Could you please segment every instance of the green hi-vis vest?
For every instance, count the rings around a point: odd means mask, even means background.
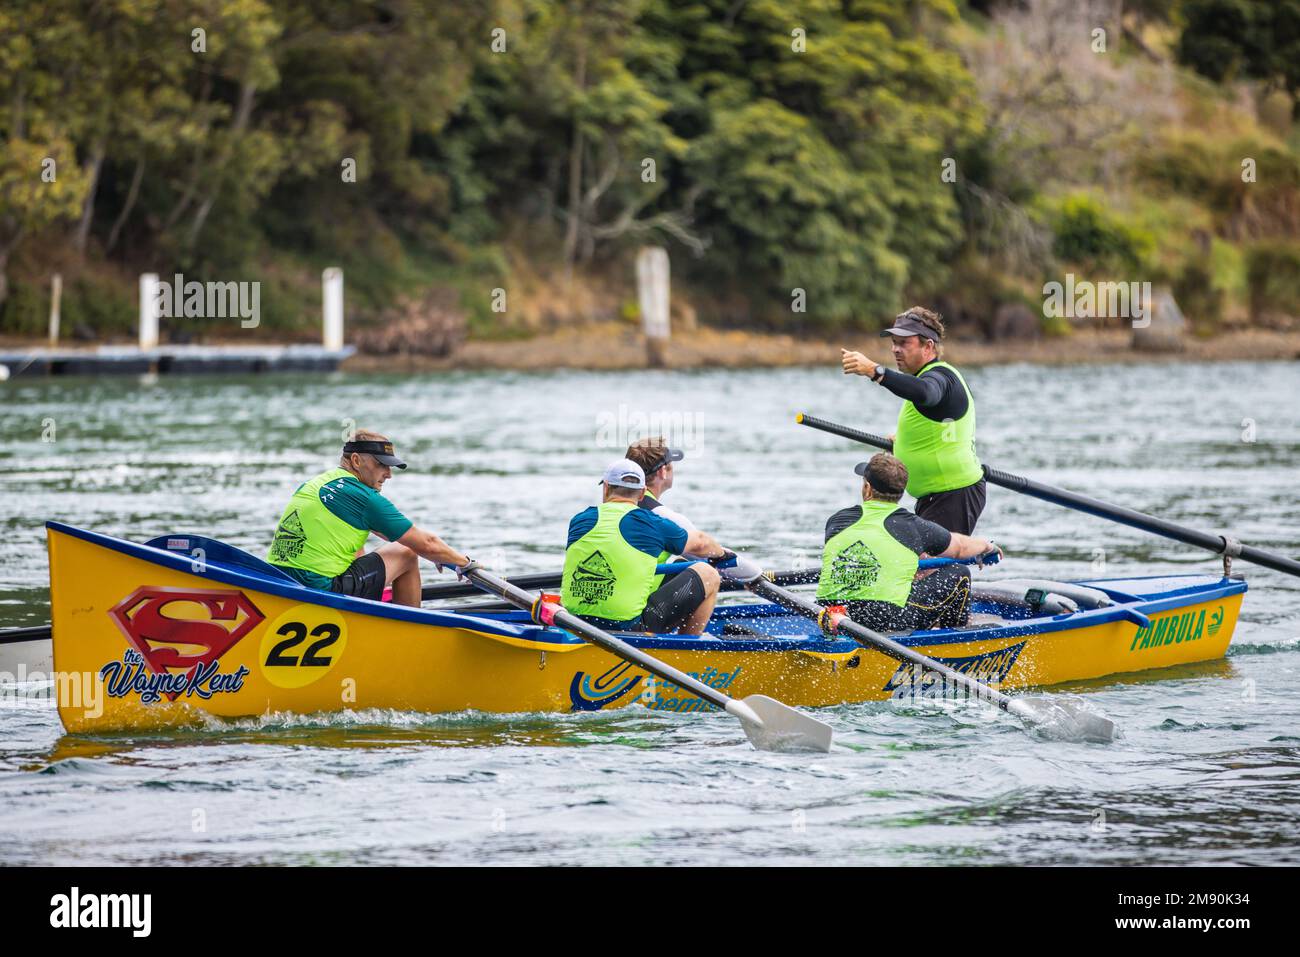
[[[618,526],[622,518],[638,505],[625,501],[610,501],[597,506],[598,520],[591,530],[571,545],[566,551],[561,590],[563,606],[570,612],[617,621],[628,621],[639,617],[654,589],[656,558],[635,548],[624,539]]]
[[[866,600],[883,601],[902,607],[906,606],[919,564],[918,555],[891,535],[884,527],[885,520],[899,508],[898,504],[870,500],[863,503],[861,517],[854,523],[831,538],[825,545],[817,599],[837,602]]]
[[[952,371],[966,393],[968,406],[965,415],[954,421],[935,421],[924,416],[911,401],[905,401],[898,417],[893,453],[906,466],[909,475],[906,491],[917,498],[934,493],[963,488],[978,482],[984,474],[975,449],[976,416],[975,403],[962,375],[952,365],[936,361],[926,366],[922,372],[932,368],[944,368]]]
[[[320,500],[320,491],[325,484],[341,478],[353,478],[352,473],[342,468],[335,468],[319,475],[300,486],[291,498],[278,524],[268,555],[268,561],[274,564],[305,570],[331,579],[347,569],[369,536],[369,530],[356,528],[331,513]]]

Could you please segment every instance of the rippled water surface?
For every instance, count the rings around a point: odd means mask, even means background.
[[[794,863],[1009,864],[1300,863],[1300,580],[1244,565],[1251,586],[1226,660],[1065,688],[1121,723],[1127,737],[1111,746],[1046,743],[977,703],[904,708],[878,703],[821,710],[839,742],[830,756],[773,755],[751,749],[730,717],[625,711],[590,715],[355,713],[337,717],[273,715],[214,730],[131,737],[66,736],[42,686],[0,689],[0,863]],[[873,385],[826,370],[240,378],[10,381],[0,386],[0,627],[48,620],[43,522],[50,518],[139,541],[171,531],[198,531],[262,553],[285,499],[297,483],[327,466],[349,421],[390,432],[412,467],[385,488],[400,508],[474,555],[510,573],[558,569],[568,517],[594,500],[594,482],[628,428],[665,425],[688,449],[669,502],[727,542],[778,568],[814,558],[826,516],[855,499],[853,465],[867,450],[793,424],[796,410],[889,433],[898,403]],[[1207,530],[1230,528],[1243,540],[1287,554],[1299,554],[1300,367],[1296,363],[972,369],[984,461]],[[980,529],[1007,547],[1006,573],[1068,579],[1217,569],[1211,555],[994,488]]]

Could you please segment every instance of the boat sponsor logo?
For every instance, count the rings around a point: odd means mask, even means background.
[[[651,678],[640,702],[651,711],[695,712],[709,710],[714,706],[675,683],[657,678]],[[687,672],[692,677],[711,688],[722,690],[729,688],[742,670],[738,665],[733,671],[720,671],[712,667],[707,667],[698,672]]]
[[[607,600],[612,596],[616,583],[616,577],[609,562],[599,550],[580,561],[571,578],[567,597],[571,597],[580,604],[595,605]]]
[[[1215,612],[1210,617],[1207,627],[1207,634],[1212,637],[1216,635],[1222,626],[1225,616],[1225,612],[1223,606],[1219,606]]]
[[[272,562],[285,563],[298,558],[302,553],[306,544],[306,534],[299,515],[296,509],[285,516],[278,525],[274,535],[269,557]]]
[[[342,655],[347,643],[347,627],[343,614],[336,609],[312,604],[299,604],[283,613],[264,630],[258,657],[263,674],[269,682],[280,688],[291,689],[304,687],[324,677]]]
[[[111,661],[100,670],[110,697],[122,697],[135,691],[145,704],[157,702],[163,694],[173,701],[181,695],[209,698],[215,693],[239,692],[250,670],[242,665],[234,672],[220,673],[218,661],[239,641],[262,622],[265,616],[242,591],[145,586],[137,589],[107,612],[130,644],[121,661]]]
[[[836,592],[856,590],[867,588],[875,584],[880,572],[880,562],[864,541],[859,540],[840,551],[831,562],[829,580]]]
[[[933,659],[972,679],[986,685],[997,687],[1007,678],[1025,644],[1023,641],[997,650],[966,657],[937,657]],[[917,667],[909,662],[902,662],[883,688],[895,698],[919,696],[946,696],[965,693],[963,686],[957,685],[951,687],[943,675]]]
[[[1224,609],[1220,605],[1209,618],[1208,628],[1206,609],[1186,611],[1180,614],[1164,617],[1147,627],[1139,627],[1130,646],[1130,652],[1156,648],[1198,640],[1206,634],[1213,636],[1221,629],[1224,619]]]
[[[208,699],[217,693],[235,693],[242,689],[244,679],[251,671],[242,664],[233,672],[220,673],[218,661],[212,661],[196,665],[187,672],[179,673],[168,672],[154,673],[142,655],[133,649],[126,649],[121,661],[109,662],[102,667],[99,674],[103,681],[106,693],[111,697],[124,697],[133,692],[139,694],[142,704],[153,704],[164,696],[173,701],[181,695]]]
[[[635,671],[631,662],[621,662],[597,677],[579,671],[575,674],[570,687],[572,711],[596,711],[626,696],[637,686],[644,676]]]

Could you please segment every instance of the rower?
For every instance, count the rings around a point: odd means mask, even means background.
[[[646,489],[638,507],[651,510],[691,532],[696,526],[678,512],[664,505],[662,501],[664,493],[673,487],[675,469],[673,464],[684,459],[684,451],[668,447],[664,438],[660,436],[652,438],[643,438],[630,445],[626,452],[626,458],[641,466],[645,475]]]
[[[681,513],[664,505],[661,499],[665,492],[672,488],[674,477],[673,463],[684,459],[684,454],[681,450],[669,448],[663,436],[638,440],[628,447],[625,457],[642,467],[646,481],[646,491],[638,504],[640,508],[647,509],[685,529],[689,533],[697,527]],[[674,556],[672,552],[663,552],[657,557],[660,564],[671,562]],[[655,575],[654,588],[658,589],[665,581],[665,575]]]
[[[695,529],[689,531],[652,510],[638,507],[647,485],[642,467],[628,458],[613,462],[604,472],[602,504],[585,509],[570,520],[560,599],[565,608],[603,630],[702,633],[712,613],[721,579],[716,569],[700,562],[656,585],[656,564],[664,553],[704,556],[712,562],[729,560],[735,554],[723,548],[712,536]]]
[[[841,349],[843,373],[865,375],[905,401],[898,417],[893,453],[905,463],[910,476],[906,491],[916,498],[916,514],[954,532],[971,535],[986,503],[986,484],[975,446],[976,414],[974,399],[961,373],[941,359],[944,328],[940,315],[918,306],[897,316],[893,325],[880,333],[880,338],[889,338],[898,371],[888,369],[860,353]]]
[[[302,584],[315,589],[379,601],[387,584],[393,587],[393,603],[419,607],[422,593],[418,557],[460,570],[471,561],[436,535],[416,526],[379,492],[394,468],[405,469],[408,465],[396,455],[391,440],[375,431],[357,430],[344,445],[338,467],[321,473],[298,487],[281,516],[267,559]],[[371,532],[389,542],[366,554],[363,546]]]
[[[897,505],[908,483],[908,470],[898,458],[881,452],[854,469],[862,478],[862,502],[834,513],[826,524],[824,554],[817,599],[821,605],[844,605],[852,619],[870,628],[894,631],[962,626],[968,622],[971,586],[969,567],[951,564],[918,576],[919,557],[973,558],[1000,551],[993,542],[950,531]]]

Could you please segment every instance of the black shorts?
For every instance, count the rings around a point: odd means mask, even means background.
[[[968,566],[955,565],[941,567],[925,577],[914,581],[906,606],[902,607],[883,601],[853,601],[843,602],[851,618],[858,623],[878,631],[905,631],[957,627],[964,625],[968,622],[971,596],[970,572]],[[835,604],[823,600],[821,604]]]
[[[971,535],[986,503],[986,480],[982,478],[970,486],[923,496],[917,500],[915,510],[917,516],[937,524],[952,532]]]
[[[706,590],[702,578],[691,569],[667,577],[658,589],[650,595],[641,615],[635,619],[621,622],[590,616],[578,616],[598,627],[609,630],[632,631],[646,631],[658,633],[669,633],[682,625],[700,606],[706,599]]]
[[[371,552],[355,559],[347,569],[333,579],[330,590],[335,593],[374,600],[381,600],[386,583],[386,568],[383,558],[376,552]]]
[[[706,590],[703,580],[695,571],[689,569],[666,578],[662,584],[649,598],[641,616],[641,621],[645,630],[660,633],[672,632],[683,624],[700,606],[706,600]]]

